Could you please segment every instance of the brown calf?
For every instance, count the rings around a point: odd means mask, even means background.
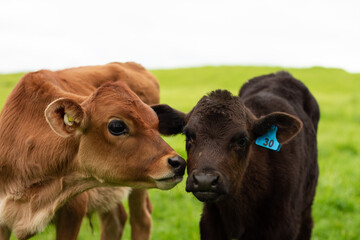
[[[304,84],[285,72],[281,72],[255,78],[245,83],[240,92],[239,97],[233,96],[227,91],[218,90],[202,98],[187,116],[162,104],[156,107],[162,128],[170,135],[182,131],[186,136],[186,147],[188,155],[188,175],[186,190],[193,193],[199,200],[205,202],[200,224],[201,239],[240,239],[244,240],[257,239],[282,239],[291,240],[310,239],[312,227],[311,208],[315,192],[318,175],[316,134],[319,117],[319,108],[316,101]],[[276,147],[275,135],[282,148]],[[276,132],[268,135],[269,130],[276,128]],[[168,125],[167,119],[171,119]]]
[[[58,210],[63,206],[57,217],[59,226],[66,226],[67,216],[74,214],[81,219],[88,209],[75,212],[79,203],[86,207],[92,195],[90,191],[85,194],[78,194],[95,187],[126,186],[137,188],[151,188],[170,189],[181,181],[186,162],[162,140],[158,132],[158,119],[154,111],[139,98],[150,104],[158,102],[158,87],[156,79],[142,67],[133,63],[112,63],[104,66],[85,67],[53,72],[44,70],[25,75],[16,86],[8,98],[0,116],[0,222],[3,226],[1,233],[5,236],[12,230],[17,238],[26,239],[40,231],[52,220]],[[147,193],[134,191],[135,197],[143,207],[145,214],[149,214]],[[113,208],[121,210],[120,205]],[[136,94],[130,88],[135,90]]]

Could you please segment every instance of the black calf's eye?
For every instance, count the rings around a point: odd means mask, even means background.
[[[195,142],[196,138],[196,135],[193,133],[189,131],[190,130],[185,128],[182,134],[184,134],[186,137],[186,150],[189,151],[191,147]]]
[[[247,141],[248,140],[244,137],[241,138],[236,141],[236,143],[239,147],[243,147],[246,146]]]
[[[123,121],[119,120],[111,120],[108,125],[108,129],[111,134],[115,136],[118,136],[126,134],[130,131],[129,130],[125,123]]]
[[[233,136],[231,140],[230,145],[234,150],[244,150],[247,146],[249,142],[249,138],[247,133],[246,132],[242,132]]]

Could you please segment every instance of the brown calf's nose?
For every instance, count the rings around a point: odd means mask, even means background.
[[[169,164],[173,169],[176,175],[184,175],[186,166],[186,162],[183,158],[179,156],[174,156],[176,157],[168,158],[168,162]]]

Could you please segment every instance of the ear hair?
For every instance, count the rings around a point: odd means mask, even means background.
[[[277,135],[277,139],[280,144],[284,144],[288,142],[294,138],[301,130],[303,125],[302,121],[298,118],[292,115],[285,113],[279,112],[275,112],[259,118],[255,123],[253,127],[253,133],[255,139],[265,134],[270,129],[273,124],[278,127]]]
[[[61,98],[54,101],[48,105],[44,112],[46,120],[50,126],[53,131],[57,134],[62,137],[68,137],[75,134],[80,127],[83,121],[84,117],[84,112],[82,108],[75,100],[63,98]]]
[[[159,132],[164,135],[174,135],[182,132],[183,128],[185,125],[185,118],[186,114],[180,111],[174,109],[167,105],[163,104],[158,104],[160,105],[155,105],[151,106],[152,108],[156,113],[158,117],[159,121]]]

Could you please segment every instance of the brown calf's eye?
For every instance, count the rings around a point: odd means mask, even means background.
[[[120,120],[111,120],[108,125],[108,129],[111,134],[115,136],[125,135],[125,134],[129,133],[129,129],[128,128],[124,122]]]

